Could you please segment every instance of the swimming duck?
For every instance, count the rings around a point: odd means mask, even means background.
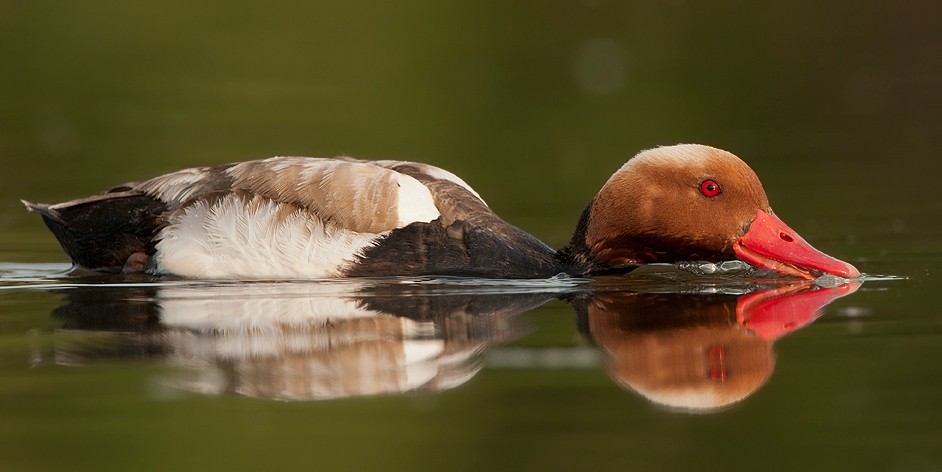
[[[557,251],[496,215],[470,186],[454,174],[433,166],[414,162],[285,157],[182,170],[145,181],[126,183],[95,196],[53,205],[22,203],[40,214],[74,264],[91,270],[138,272],[216,279],[273,279],[437,275],[506,278],[546,278],[562,273],[578,276],[625,272],[647,263],[697,260],[718,261],[738,258],[750,264],[801,278],[814,278],[823,273],[855,278],[860,273],[851,265],[816,250],[773,214],[757,175],[737,156],[711,146],[687,144],[646,149],[628,161],[606,182],[581,215],[569,245]]]

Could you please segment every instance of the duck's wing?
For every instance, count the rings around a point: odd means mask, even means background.
[[[380,233],[404,226],[417,221],[427,222],[441,216],[430,189],[411,176],[367,161],[294,157],[278,157],[268,159],[214,167],[192,168],[164,175],[139,184],[136,189],[164,201],[171,210],[181,209],[201,201],[216,200],[223,196],[233,194],[249,195],[269,200],[277,204],[303,209],[334,227],[355,232]]]
[[[374,164],[411,177],[422,183],[429,191],[442,217],[442,224],[447,227],[456,221],[463,221],[473,225],[497,227],[504,223],[487,205],[476,191],[471,188],[468,184],[454,174],[443,169],[427,164],[402,161],[375,161]]]
[[[278,157],[223,166],[188,169],[158,177],[140,184],[135,189],[167,203],[169,224],[161,231],[156,249],[157,270],[178,274],[209,277],[342,277],[345,264],[391,231],[416,223],[429,223],[442,217],[429,187],[410,175],[367,161],[293,157]]]

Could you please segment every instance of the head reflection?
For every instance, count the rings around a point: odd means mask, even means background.
[[[607,371],[615,382],[636,392],[653,402],[673,409],[704,412],[714,411],[738,402],[753,394],[769,380],[775,365],[773,343],[779,338],[808,324],[820,315],[822,307],[835,299],[853,292],[859,285],[855,283],[829,288],[816,287],[811,283],[798,283],[741,295],[619,292],[604,293],[574,301],[585,334],[607,353]]]

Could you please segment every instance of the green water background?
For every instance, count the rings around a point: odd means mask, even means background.
[[[46,292],[8,291],[0,294],[0,463],[3,470],[224,468],[411,469],[796,469],[938,470],[942,466],[940,332],[937,273],[942,269],[942,158],[942,6],[929,2],[615,2],[588,0],[580,2],[315,2],[257,3],[0,1],[0,262],[64,262],[63,254],[35,216],[22,211],[18,198],[55,203],[183,167],[283,155],[336,156],[424,161],[447,168],[467,180],[499,214],[556,247],[567,242],[579,213],[606,178],[636,151],[657,145],[692,141],[724,148],[741,156],[758,172],[777,214],[815,245],[871,274],[899,275],[908,280],[870,284],[833,307],[867,316],[825,319],[777,344],[778,365],[772,382],[742,406],[717,415],[691,416],[665,412],[614,386],[601,370],[485,370],[468,385],[443,394],[307,403],[267,402],[236,397],[170,396],[152,392],[159,365],[107,363],[79,369],[29,366],[30,351],[49,344],[59,297]],[[570,308],[553,303],[526,315],[536,329],[521,345],[579,345]]]

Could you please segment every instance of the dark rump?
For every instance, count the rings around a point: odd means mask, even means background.
[[[48,205],[23,202],[30,210],[40,213],[45,223],[58,240],[62,248],[75,264],[92,270],[121,271],[131,255],[136,253],[153,254],[156,233],[166,224],[162,216],[167,206],[155,198],[133,191],[119,191],[55,205]]]

